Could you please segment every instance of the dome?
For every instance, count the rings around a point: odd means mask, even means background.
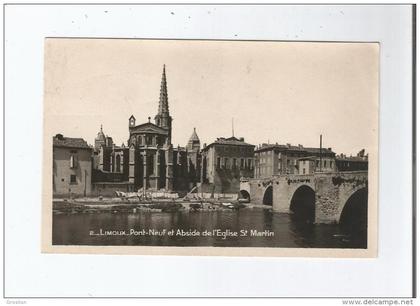
[[[196,150],[199,150],[200,148],[200,141],[198,136],[196,132],[196,128],[194,128],[193,132],[190,138],[186,147],[188,148],[186,149],[192,151]]]
[[[193,133],[190,138],[191,143],[192,141],[196,142],[194,141],[200,141],[198,136],[196,132],[196,128],[194,128]]]
[[[101,141],[105,142],[106,140],[105,134],[103,133],[102,124],[100,130],[98,133],[96,138],[95,139],[95,140],[100,141]]]

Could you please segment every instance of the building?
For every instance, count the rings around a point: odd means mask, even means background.
[[[199,192],[212,193],[238,193],[240,189],[240,182],[248,178],[263,179],[278,175],[305,175],[317,172],[329,172],[367,170],[367,158],[362,149],[356,157],[337,156],[330,148],[313,148],[300,145],[263,144],[257,147],[248,143],[241,137],[220,138],[208,145],[204,144],[203,149],[195,127],[185,147],[172,146],[172,119],[169,109],[166,70],[164,65],[161,80],[157,114],[154,117],[154,121],[149,117],[146,123],[137,124],[134,114],[128,118],[128,141],[119,146],[115,144],[111,136],[105,135],[102,124],[94,140],[93,149],[82,138],[68,138],[59,134],[54,137],[54,194],[101,195],[112,196],[117,191],[131,192],[141,190],[176,192],[185,193],[197,188]]]
[[[319,158],[318,158],[314,156],[309,156],[307,157],[300,158],[297,160],[297,164],[298,174],[301,175],[311,174],[315,172],[316,172],[317,168],[316,169],[317,164],[317,160],[319,165]]]
[[[58,134],[53,137],[53,196],[86,196],[91,194],[92,188],[91,184],[92,170],[92,148],[88,145],[86,141],[81,138],[75,138],[65,137],[61,134]]]
[[[235,193],[239,192],[240,180],[243,177],[252,177],[254,170],[254,145],[246,143],[243,138],[237,138],[233,136],[229,138],[219,138],[211,144],[207,145],[202,149],[202,165],[201,190],[204,192],[229,193]]]
[[[201,164],[201,147],[200,140],[198,136],[195,127],[186,147],[188,161],[187,164],[188,175],[189,189],[190,190],[196,186],[200,182],[202,162]]]
[[[170,116],[168,98],[166,74],[166,69],[164,65],[162,75],[158,107],[158,111],[152,123],[150,116],[147,123],[136,124],[136,117],[132,114],[128,120],[128,138],[127,145],[116,146],[113,142],[111,137],[105,136],[102,126],[95,139],[93,184],[96,194],[111,194],[115,191],[136,191],[140,189],[147,190],[186,191],[199,180],[197,175],[200,165],[200,143],[195,130],[186,148],[178,146],[174,148],[172,142],[172,117]]]
[[[284,145],[276,144],[261,144],[255,151],[255,168],[254,177],[259,178],[270,177],[274,175],[291,174],[309,174],[317,171],[330,172],[335,171],[335,153],[329,148],[317,148],[303,147],[302,145],[294,146],[288,144]]]
[[[95,151],[99,151],[102,146],[105,147],[112,147],[113,143],[112,137],[106,136],[103,131],[103,127],[101,124],[100,130],[97,135],[94,142],[94,147]]]
[[[172,118],[169,111],[166,76],[165,66],[164,65],[162,76],[160,92],[158,112],[154,119],[156,123],[152,123],[150,116],[147,123],[136,125],[136,118],[132,115],[129,119],[129,137],[128,141],[129,155],[129,181],[135,190],[140,188],[157,190],[162,189],[172,191],[174,187],[174,160],[178,165],[177,152],[175,155],[171,141],[172,129]]]
[[[348,157],[342,154],[338,155],[336,159],[336,166],[338,171],[364,171],[368,170],[368,157],[367,153],[365,156],[365,150],[363,149],[356,155],[358,156],[352,156]]]

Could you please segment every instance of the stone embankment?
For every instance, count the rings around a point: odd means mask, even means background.
[[[138,199],[128,198],[100,198],[57,199],[53,199],[53,213],[88,213],[109,212],[113,213],[124,212],[129,213],[144,212],[170,212],[185,211],[189,212],[204,211],[237,210],[244,208],[252,208],[256,207],[265,208],[270,208],[272,207],[250,204],[246,204],[235,201],[223,202],[219,200],[207,201],[176,200],[165,199],[157,200],[141,201]]]

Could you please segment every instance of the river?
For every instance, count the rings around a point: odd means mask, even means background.
[[[247,208],[238,210],[206,211],[189,212],[185,211],[173,212],[128,212],[60,213],[53,213],[53,245],[131,245],[154,246],[196,246],[239,247],[330,248],[366,248],[366,229],[354,229],[345,231],[337,224],[311,224],[294,220],[292,216],[288,214],[275,213],[268,209],[254,208]]]

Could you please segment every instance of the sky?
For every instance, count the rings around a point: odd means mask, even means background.
[[[70,39],[50,38],[45,40],[45,76],[44,130],[46,136],[50,137],[58,133],[68,137],[81,137],[92,145],[102,123],[104,133],[112,137],[116,144],[127,143],[128,135],[128,118],[133,114],[136,118],[136,124],[144,123],[157,114],[163,63],[166,67],[169,108],[173,119],[172,144],[185,146],[195,127],[202,144],[213,142],[218,137],[232,137],[232,119],[235,137],[244,137],[246,142],[256,145],[263,143],[300,144],[310,147],[319,147],[319,135],[323,134],[323,147],[330,147],[337,153],[355,154],[363,148],[368,151],[377,150],[378,126],[378,92],[379,46],[375,43],[326,43],[302,42],[222,41],[177,40],[97,39]]]

